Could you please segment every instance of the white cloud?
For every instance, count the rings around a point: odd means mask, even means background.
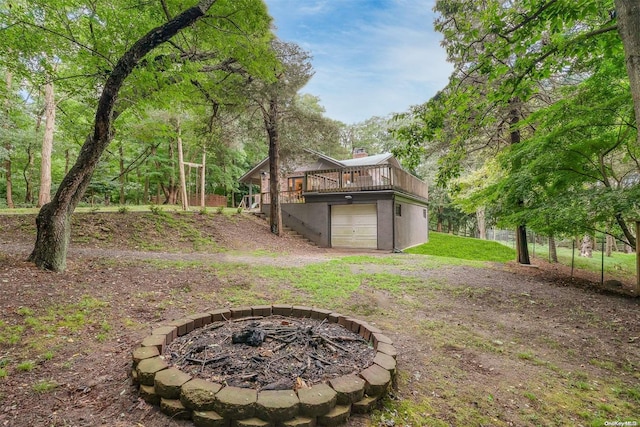
[[[433,31],[432,1],[418,0],[399,0],[382,2],[367,0],[267,0],[278,30],[278,35],[285,40],[295,42],[312,53],[315,74],[304,91],[319,97],[329,117],[348,123],[359,122],[373,116],[385,116],[391,113],[405,111],[412,105],[425,102],[446,85],[452,67],[446,63],[445,51],[440,47],[440,35]]]

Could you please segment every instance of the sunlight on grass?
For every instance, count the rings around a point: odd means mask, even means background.
[[[515,259],[516,255],[514,250],[494,241],[490,241],[456,236],[442,233],[429,232],[429,242],[406,250],[405,252],[411,254],[432,255],[444,257],[481,261],[502,262],[507,262]]]

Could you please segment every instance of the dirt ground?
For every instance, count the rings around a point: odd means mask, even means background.
[[[168,214],[160,221],[157,215],[126,213],[74,215],[73,240],[66,273],[43,272],[25,261],[34,242],[34,217],[0,215],[0,426],[187,426],[191,423],[170,419],[138,398],[127,374],[132,350],[151,329],[167,321],[212,308],[234,306],[229,289],[269,303],[287,303],[286,296],[299,292],[284,282],[279,288],[267,280],[249,275],[249,266],[301,267],[359,255],[392,262],[353,263],[352,273],[368,273],[357,291],[333,307],[377,325],[392,338],[398,350],[399,380],[391,400],[373,415],[351,418],[349,426],[484,425],[600,425],[609,420],[640,422],[640,300],[599,288],[588,273],[570,279],[565,269],[537,261],[537,268],[490,264],[482,268],[428,263],[418,255],[341,251],[314,247],[297,238],[271,236],[264,221],[247,215],[195,214]],[[396,274],[413,285],[400,291],[374,286],[375,274]]]

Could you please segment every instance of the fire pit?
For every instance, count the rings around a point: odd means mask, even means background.
[[[228,426],[233,421],[236,426],[271,426],[277,424],[287,426],[338,425],[345,422],[352,413],[367,413],[386,392],[396,371],[396,351],[390,339],[379,330],[365,322],[327,310],[300,306],[274,305],[214,310],[189,316],[155,329],[133,353],[132,379],[139,387],[140,396],[149,403],[160,406],[161,411],[175,418],[192,419],[195,426]]]

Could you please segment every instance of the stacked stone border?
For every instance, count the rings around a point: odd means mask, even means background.
[[[195,314],[173,321],[154,329],[132,353],[133,362],[131,373],[133,383],[139,386],[139,396],[147,402],[160,407],[162,412],[174,418],[191,420],[196,427],[305,427],[341,425],[346,422],[351,414],[369,413],[376,402],[386,394],[395,376],[397,352],[391,340],[382,331],[366,322],[325,309],[290,305],[261,305],[257,306],[213,310]],[[318,319],[338,324],[359,335],[372,344],[376,352],[372,365],[365,368],[356,375],[344,375],[310,387],[296,390],[258,390],[228,386],[196,378],[166,363],[162,357],[165,347],[178,337],[211,323],[250,317],[268,317],[273,315]]]

